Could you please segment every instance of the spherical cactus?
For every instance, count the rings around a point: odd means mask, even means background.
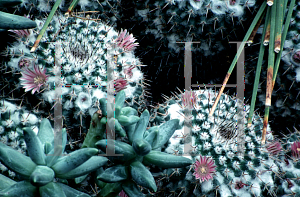
[[[126,30],[118,32],[111,27],[103,24],[92,18],[86,18],[87,20],[71,17],[67,18],[60,14],[54,16],[46,32],[42,38],[37,49],[34,53],[30,52],[32,46],[36,39],[37,35],[45,23],[45,19],[40,20],[36,19],[38,26],[37,30],[27,37],[22,38],[22,42],[15,43],[10,47],[8,55],[12,56],[11,60],[7,64],[9,67],[22,74],[21,85],[27,91],[32,90],[31,94],[42,93],[38,97],[54,107],[56,105],[55,96],[55,87],[54,83],[58,74],[61,74],[61,82],[65,86],[61,87],[63,114],[65,120],[74,121],[78,122],[74,126],[80,124],[80,129],[79,136],[81,133],[81,128],[85,129],[87,124],[84,118],[88,115],[92,116],[98,110],[99,104],[99,99],[106,97],[107,87],[108,83],[107,78],[107,70],[109,66],[113,69],[109,77],[114,77],[114,86],[116,94],[123,89],[125,91],[127,104],[139,109],[145,94],[144,89],[144,79],[139,67],[143,66],[139,59],[135,57],[133,49],[138,45],[132,34],[128,34]],[[54,64],[55,55],[58,62]],[[32,55],[37,57],[32,60]],[[21,54],[15,54],[17,50]],[[61,47],[57,47],[59,42]]]

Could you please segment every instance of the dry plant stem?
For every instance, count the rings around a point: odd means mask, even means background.
[[[270,34],[269,53],[268,60],[267,79],[266,96],[265,107],[265,111],[263,124],[263,128],[262,139],[261,144],[264,145],[266,140],[266,132],[268,123],[269,113],[269,108],[271,105],[272,85],[273,76],[273,72],[275,56],[274,48],[275,34],[276,15],[276,10],[278,1],[275,1],[273,6],[269,8],[271,8],[271,18],[270,16],[271,22]]]
[[[40,33],[37,38],[33,46],[30,51],[31,53],[35,51],[39,43],[47,28],[54,15],[54,14],[56,11],[62,0],[57,0],[54,5],[44,25],[40,32]]]
[[[211,109],[209,115],[210,118],[214,112],[217,105],[226,85],[229,78],[242,51],[245,45],[245,43],[248,39],[255,26],[260,18],[261,17],[263,17],[263,15],[265,12],[266,4],[263,3],[260,8],[256,15],[243,40],[231,65],[229,69],[223,82],[223,84],[221,89],[219,92],[214,104]]]
[[[267,28],[266,33],[264,37],[264,41],[263,42],[266,47],[269,43],[270,37],[270,19],[265,23],[267,26]]]
[[[252,45],[255,36],[259,27],[261,24],[263,17],[261,17],[257,23],[250,36],[247,42],[249,46],[251,43]]]
[[[270,35],[269,52],[268,61],[267,78],[266,97],[265,105],[267,106],[271,106],[272,85],[273,76],[273,72],[275,59],[274,45],[275,37],[275,33],[276,15],[276,6],[278,1],[274,1],[274,6],[268,8],[272,9],[271,10],[271,18],[270,16],[271,24]]]

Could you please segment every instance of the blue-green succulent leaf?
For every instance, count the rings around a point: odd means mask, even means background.
[[[112,183],[124,180],[126,180],[128,176],[128,167],[122,165],[119,165],[108,168],[104,172],[97,176],[97,179],[101,179],[100,180],[108,183]]]
[[[31,173],[32,173],[36,166],[36,164],[28,157],[6,145],[0,142],[0,161],[7,167],[13,171],[18,173],[26,177],[30,177]]]
[[[106,152],[106,149],[107,143],[114,143],[115,153],[118,154],[123,154],[123,156],[108,156],[109,159],[114,162],[114,161],[123,162],[131,160],[135,158],[136,156],[136,154],[132,147],[129,144],[122,142],[109,139],[105,139],[98,141],[96,144],[96,146],[104,152]]]
[[[115,108],[120,107],[118,108],[122,108],[124,104],[125,100],[125,91],[124,90],[120,91],[116,96],[115,101]]]
[[[33,162],[34,162],[39,165],[46,165],[45,156],[42,143],[41,142],[38,137],[31,128],[27,127],[26,127],[24,128],[23,129],[24,133],[24,137],[29,155]]]
[[[84,175],[79,177],[77,177],[74,179],[76,184],[78,184],[85,180],[87,178],[88,174]]]
[[[31,182],[24,181],[20,181],[22,182],[18,182],[10,187],[9,187],[5,189],[0,191],[0,196],[3,197],[36,197],[37,195],[37,188],[34,186],[29,183]]]
[[[98,196],[105,197],[115,197],[120,193],[122,189],[121,184],[120,182],[115,182],[117,183],[107,183],[101,190],[98,195]]]
[[[116,133],[118,133],[121,137],[125,137],[126,136],[126,132],[125,131],[122,127],[118,120],[113,118],[111,118],[108,122],[109,126],[112,128],[113,128],[112,126],[114,125]]]
[[[39,187],[39,192],[41,197],[55,197],[53,196],[62,197],[67,197],[64,192],[60,185],[61,184],[53,183],[55,182],[51,182],[46,185],[41,187]]]
[[[37,166],[33,172],[30,177],[30,181],[32,185],[40,187],[41,186],[43,186],[49,183],[50,182],[52,182],[55,176],[55,175],[54,171],[50,168],[46,166]]]
[[[173,119],[166,122],[161,125],[160,124],[159,131],[159,143],[154,147],[152,148],[154,149],[158,148],[164,145],[170,138],[174,133],[177,128],[178,128],[179,124],[179,119]]]
[[[150,115],[148,110],[144,110],[144,111],[141,115],[139,120],[136,125],[135,130],[133,137],[133,141],[137,140],[138,139],[143,139],[144,133],[145,132],[149,122]]]
[[[54,137],[54,130],[53,130],[49,120],[47,119],[43,119],[40,124],[39,129],[39,131],[37,135],[38,136],[40,140],[43,145],[44,147],[47,141],[48,143],[53,145]]]
[[[64,184],[57,182],[56,184],[60,186],[62,189],[66,197],[90,197],[90,195],[84,193],[74,189]]]
[[[137,116],[131,116],[127,117],[123,115],[120,115],[118,118],[119,123],[123,126],[128,126],[134,124],[138,122],[140,118]]]
[[[33,21],[25,17],[12,14],[7,13],[0,11],[0,22],[1,20],[0,27],[2,29],[29,29],[34,28],[37,26],[36,22]]]
[[[134,150],[138,155],[143,156],[147,155],[152,149],[151,145],[145,140],[143,139],[138,139],[133,141],[132,146]]]
[[[121,115],[128,116],[134,115],[137,116],[138,112],[137,114],[137,110],[131,107],[123,107],[121,110]]]
[[[141,162],[137,161],[136,161],[132,163],[131,162],[130,167],[131,174],[133,181],[134,181],[139,185],[148,189],[155,192],[157,191],[157,187],[154,179],[151,173]]]
[[[56,175],[62,175],[70,171],[79,166],[85,162],[91,157],[97,154],[98,153],[98,149],[94,148],[83,148],[85,149],[80,149],[73,152],[68,155],[58,159],[54,165],[50,167],[54,170],[54,171]]]
[[[49,154],[52,149],[52,144],[51,144],[47,142],[46,142],[44,146],[44,152],[45,154]]]
[[[189,159],[185,157],[173,155],[166,153],[158,151],[151,151],[150,153],[145,156],[143,158],[146,163],[150,163],[159,167],[166,168],[179,168],[187,166],[192,164],[192,160]]]
[[[1,182],[0,187],[0,191],[7,188],[12,186],[13,185],[17,183],[17,182],[1,174],[0,175],[0,184]]]
[[[66,179],[73,179],[87,174],[98,169],[99,168],[107,164],[108,160],[106,157],[98,156],[92,156],[91,158],[82,164],[78,167],[64,174],[57,174],[56,176],[57,178]]]
[[[136,184],[137,183],[132,182],[134,181],[129,180],[125,182],[122,185],[122,187],[125,193],[130,197],[143,197],[145,196],[140,190]]]
[[[57,147],[57,151],[55,148],[50,151],[46,156],[46,162],[48,167],[50,167],[54,165],[57,160],[58,159],[62,157],[62,154],[60,150],[62,150],[62,146],[57,146],[56,149]]]
[[[100,102],[100,108],[102,112],[103,116],[107,116],[107,99],[105,98],[101,98],[99,102]]]
[[[154,130],[147,135],[147,137],[145,137],[145,139],[151,146],[152,147],[156,147],[159,141],[159,130],[157,129],[155,130]]]

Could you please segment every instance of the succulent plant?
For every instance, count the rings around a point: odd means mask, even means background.
[[[29,29],[34,28],[36,27],[36,23],[33,21],[27,18],[20,16],[12,14],[7,13],[0,11],[0,18],[1,22],[0,27],[1,30],[18,29]],[[5,0],[1,0],[0,3],[0,8],[16,6],[22,3],[22,0],[13,0],[9,1]]]
[[[104,157],[99,156],[95,156],[98,152],[98,150],[94,148],[88,148],[75,151],[66,156],[63,155],[67,140],[66,130],[62,129],[62,145],[58,145],[58,151],[54,145],[54,132],[48,119],[43,119],[41,123],[37,135],[30,127],[23,128],[25,140],[29,157],[26,156],[7,146],[0,142],[0,161],[10,169],[14,171],[22,181],[15,183],[7,178],[0,175],[1,181],[7,183],[5,187],[1,187],[0,196],[35,196],[39,194],[43,196],[89,196],[66,185],[55,181],[58,179],[73,179],[87,174],[97,169],[106,164],[108,160]]]
[[[92,120],[93,121],[91,125],[94,125],[95,130],[88,130],[91,132],[99,132],[98,139],[102,140],[98,140],[94,145],[105,153],[106,149],[108,143],[114,143],[115,153],[118,154],[123,154],[123,156],[106,156],[113,164],[104,170],[98,170],[97,173],[98,185],[101,189],[99,196],[105,196],[116,195],[120,193],[122,189],[129,196],[145,196],[136,185],[139,185],[155,192],[157,188],[153,177],[150,171],[144,166],[154,165],[163,168],[178,168],[190,165],[192,160],[186,158],[165,153],[160,151],[161,146],[167,142],[178,126],[178,119],[171,120],[159,126],[148,128],[148,126],[150,115],[148,110],[144,110],[140,117],[136,116],[138,111],[130,107],[123,107],[125,100],[125,95],[124,91],[117,93],[115,109],[115,117],[110,120],[106,120],[109,126],[111,121],[115,122],[118,136],[125,137],[123,141],[109,139],[101,139],[103,133],[99,127],[103,130],[105,129],[106,119],[106,109],[102,107],[103,118],[99,114],[95,114]],[[124,135],[120,135],[123,131],[119,132],[118,128],[122,129],[122,125],[124,128]],[[92,138],[95,140],[89,140],[89,142],[94,143],[96,138]],[[88,139],[90,134],[88,132],[87,139]],[[96,136],[95,133],[90,136]]]

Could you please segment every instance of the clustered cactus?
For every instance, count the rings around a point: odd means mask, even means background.
[[[139,59],[135,57],[133,51],[138,45],[132,34],[130,34],[125,30],[118,33],[111,27],[103,24],[95,19],[89,18],[84,19],[71,17],[67,18],[61,15],[54,17],[34,54],[29,52],[40,30],[43,26],[44,20],[35,19],[38,25],[37,30],[29,35],[24,36],[19,32],[15,32],[21,34],[20,42],[15,43],[9,47],[6,55],[13,57],[6,65],[15,71],[22,73],[21,84],[27,91],[32,90],[32,95],[36,92],[42,92],[39,98],[53,106],[56,104],[55,97],[55,88],[54,84],[56,73],[60,67],[54,63],[55,51],[55,42],[60,42],[62,47],[61,56],[57,58],[61,65],[61,82],[65,85],[62,89],[63,116],[67,120],[80,120],[80,128],[85,128],[85,117],[88,115],[92,116],[95,111],[97,111],[99,99],[106,97],[107,85],[107,61],[113,61],[114,71],[112,74],[115,77],[114,86],[116,93],[125,89],[127,104],[139,110],[143,105],[143,99],[147,95],[143,74],[139,68],[143,66]],[[112,51],[114,58],[108,55]]]
[[[152,111],[158,115],[153,119],[153,122],[162,121],[175,118],[180,119],[180,129],[176,130],[168,143],[163,149],[167,153],[184,156],[193,160],[193,167],[189,166],[178,171],[169,169],[155,175],[158,181],[158,188],[157,196],[167,196],[172,194],[183,196],[199,196],[203,195],[212,196],[269,196],[299,193],[297,183],[292,182],[294,187],[287,187],[288,181],[295,179],[299,175],[297,167],[298,163],[294,158],[298,153],[296,149],[298,145],[291,142],[284,142],[275,138],[269,127],[267,134],[267,143],[264,147],[260,145],[263,123],[262,119],[257,115],[253,118],[253,122],[250,128],[246,127],[247,123],[246,118],[243,119],[244,131],[242,134],[243,140],[245,141],[244,156],[238,154],[238,137],[242,137],[237,128],[237,103],[233,97],[223,94],[212,117],[208,117],[209,112],[216,98],[217,92],[210,90],[199,90],[197,91],[181,93],[168,98],[166,102],[158,106]],[[185,121],[190,118],[192,124],[190,125],[191,133],[184,133]],[[185,116],[185,110],[191,105],[191,117]],[[244,110],[248,112],[250,106],[246,105]],[[294,156],[289,153],[292,148]],[[294,137],[291,141],[300,139]],[[164,110],[164,114],[157,111]],[[292,174],[287,176],[283,172]],[[186,144],[191,145],[191,147],[186,147]],[[291,139],[290,135],[285,139]],[[186,101],[191,102],[188,106]],[[284,156],[290,154],[290,156]]]

